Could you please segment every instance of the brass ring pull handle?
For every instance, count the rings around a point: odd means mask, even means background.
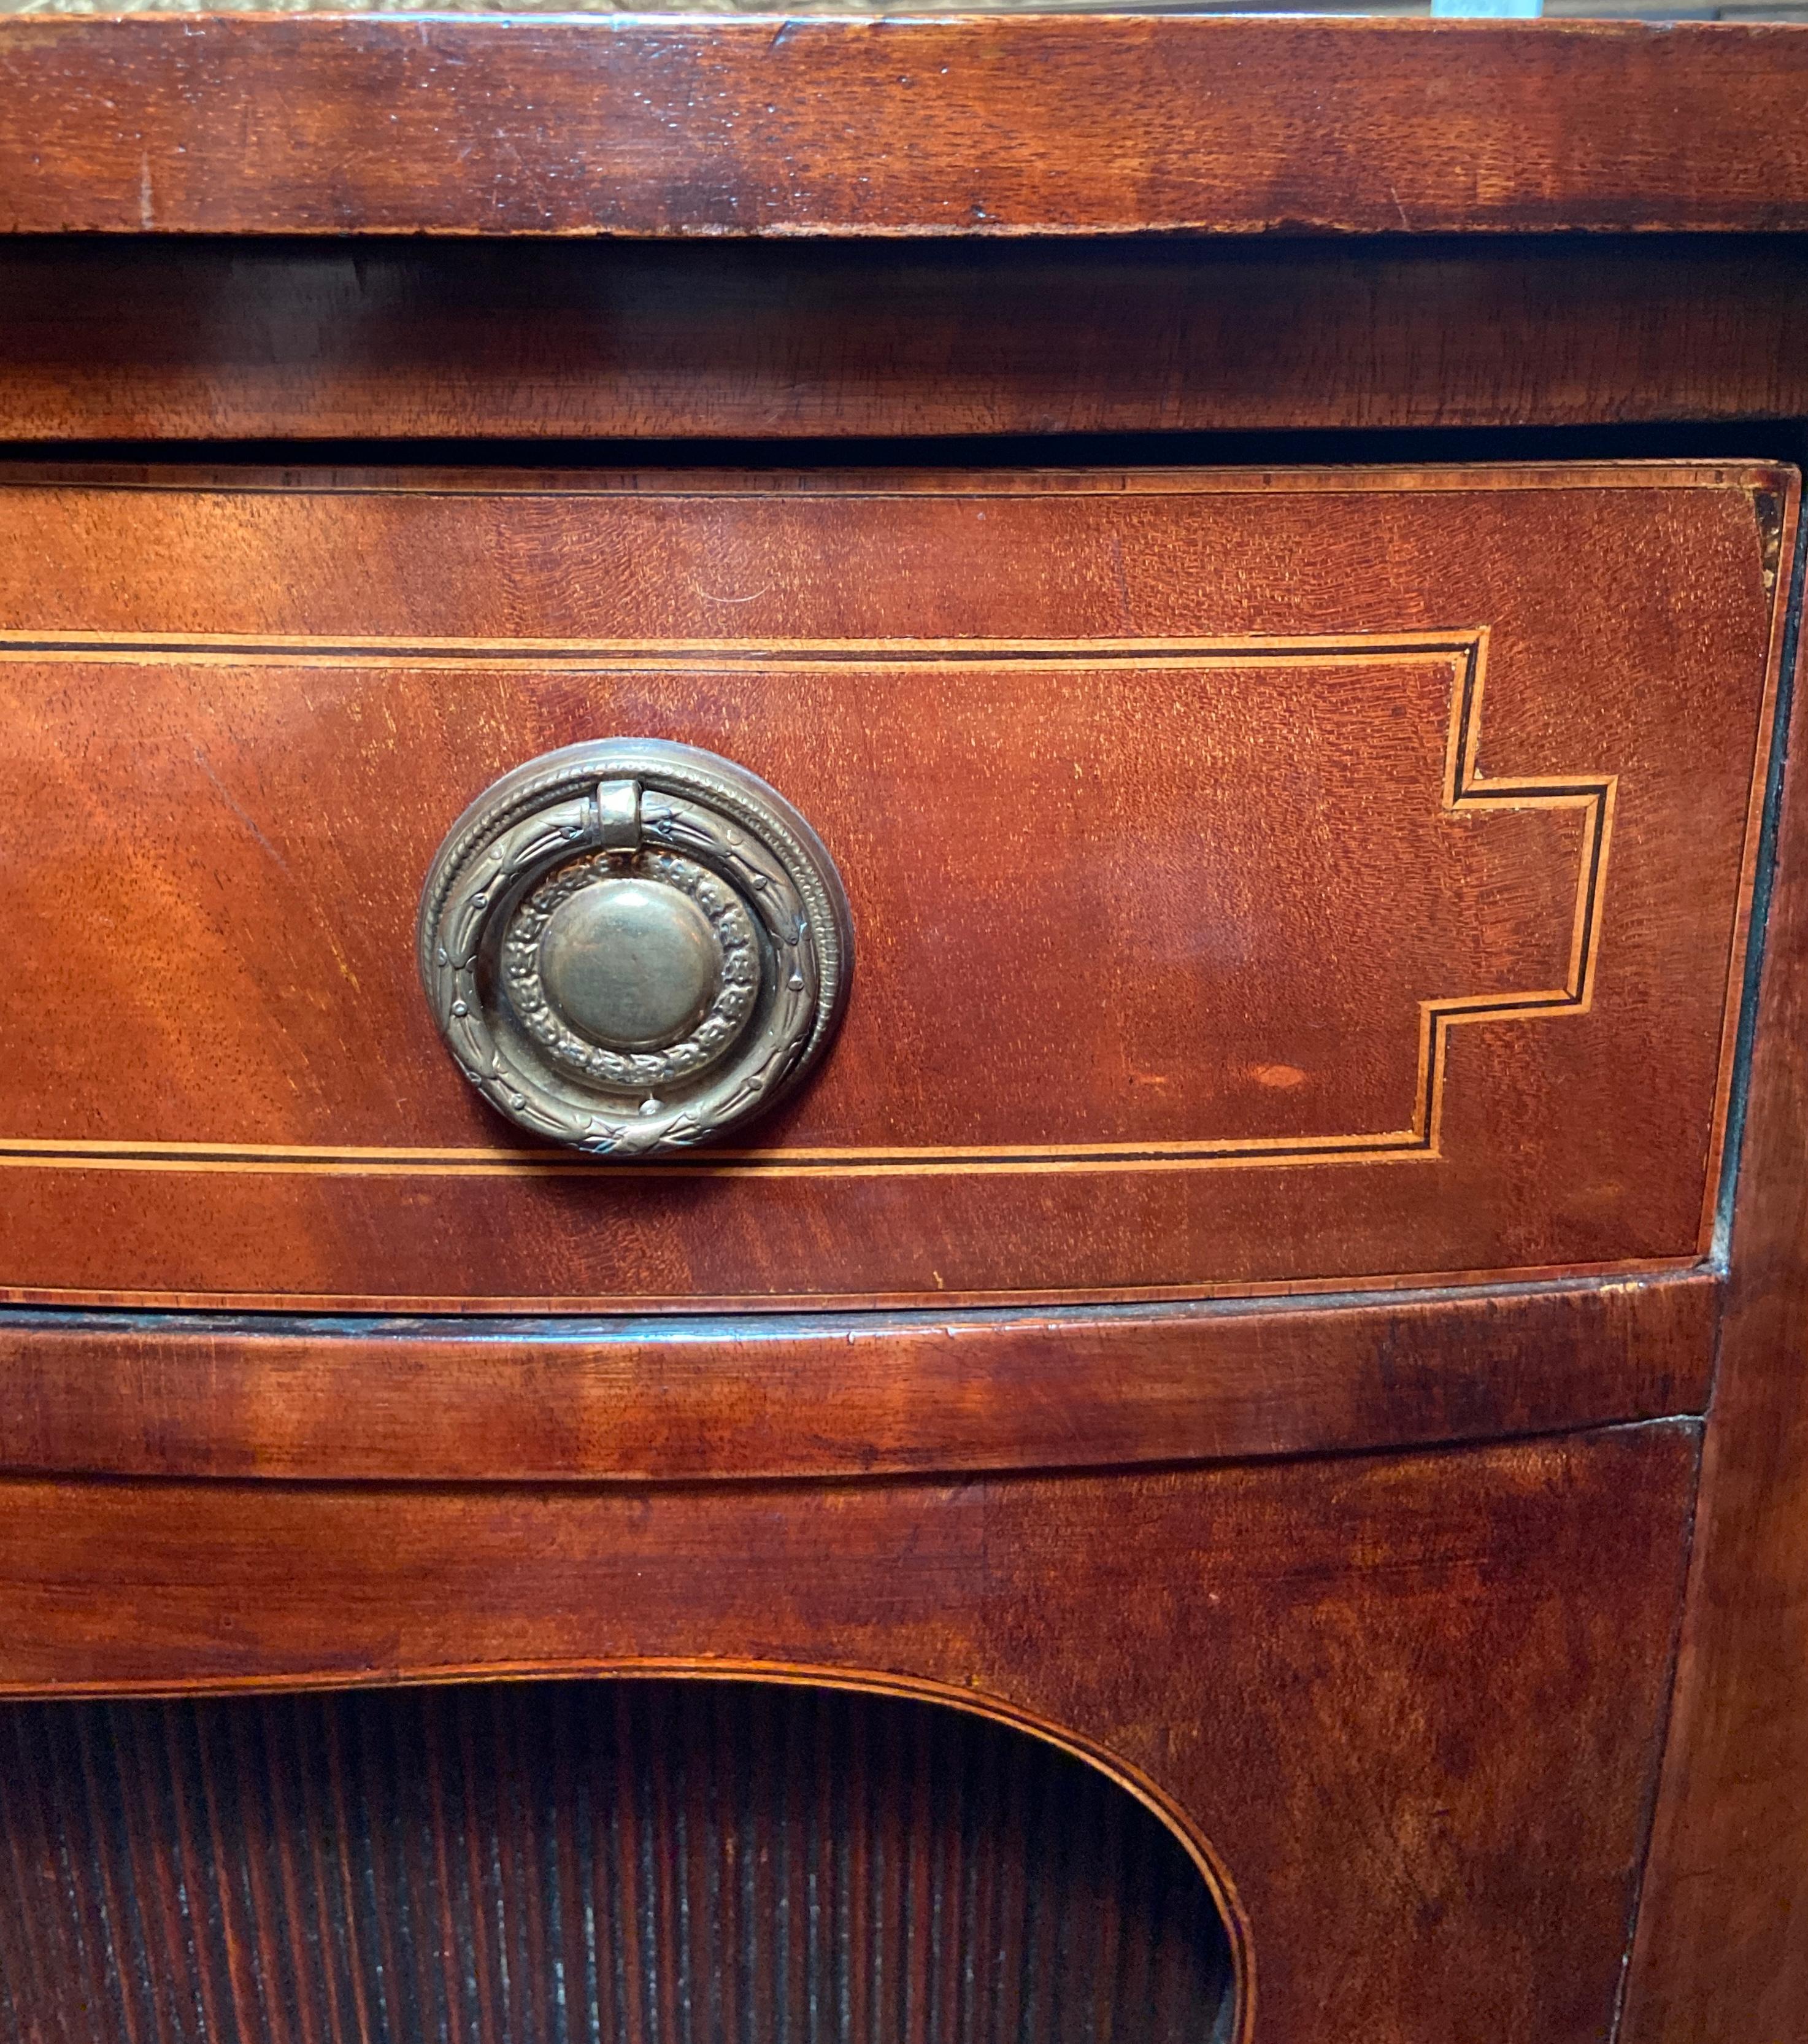
[[[847,901],[830,855],[803,818],[766,783],[710,752],[658,740],[610,739],[557,750],[505,774],[456,822],[434,860],[423,894],[418,928],[419,967],[435,1020],[459,1065],[493,1106],[524,1128],[605,1157],[636,1158],[710,1142],[751,1120],[796,1084],[826,1049],[845,1004],[853,955]]]

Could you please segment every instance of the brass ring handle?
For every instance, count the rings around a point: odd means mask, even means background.
[[[705,751],[658,740],[613,739],[572,746],[527,763],[489,787],[454,825],[434,860],[424,889],[418,927],[419,968],[435,1021],[459,1066],[491,1105],[522,1128],[602,1156],[631,1158],[692,1147],[747,1124],[795,1085],[826,1049],[846,1000],[853,936],[846,897],[831,856],[807,823],[777,792],[747,770]]]

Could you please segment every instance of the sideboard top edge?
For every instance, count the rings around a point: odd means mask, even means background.
[[[1808,25],[1439,22],[1165,15],[971,15],[950,18],[139,15],[0,21],[0,102],[30,106],[32,119],[0,124],[0,233],[30,234],[843,238],[1808,232]]]

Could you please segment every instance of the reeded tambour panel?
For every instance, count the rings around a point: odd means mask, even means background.
[[[0,491],[1,854],[15,878],[0,924],[29,993],[0,1020],[0,1285],[13,1297],[499,1304],[1168,1296],[1439,1277],[1677,1267],[1701,1256],[1715,1199],[1764,776],[1794,479],[1782,470],[1625,464],[1616,467],[970,477],[176,478],[139,487],[49,480]],[[708,747],[785,789],[835,852],[861,936],[861,984],[821,1072],[737,1147],[606,1167],[536,1143],[486,1114],[443,1058],[413,985],[413,911],[422,874],[451,820],[489,781],[537,754],[620,730]]]
[[[1220,2044],[1230,2035],[1235,2002],[1230,1938],[1211,1894],[1180,1843],[1145,1807],[1090,1767],[1025,1735],[927,1703],[747,1683],[635,1681],[178,1704],[0,1705],[0,2034],[10,2044],[182,2044],[227,2036],[251,2044],[357,2038],[378,2044]]]

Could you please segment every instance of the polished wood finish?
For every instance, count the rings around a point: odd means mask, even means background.
[[[770,1670],[931,1695],[1054,1734],[1150,1799],[1216,1875],[1240,1948],[1242,2044],[1323,2038],[1352,2008],[1375,2044],[1445,2044],[1459,2034],[1580,2041],[1606,2031],[1654,1777],[1696,1467],[1696,1427],[1671,1422],[1455,1454],[1313,1461],[1185,1473],[835,1485],[411,1487],[0,1482],[0,1689],[25,1695],[446,1679],[462,1671]]]
[[[1369,240],[1119,239],[987,241],[434,242],[58,238],[0,240],[0,437],[15,440],[286,438],[840,436],[1555,425],[1808,415],[1808,239],[1781,236],[1408,237]]]
[[[0,495],[5,712],[16,741],[0,772],[0,847],[19,874],[0,917],[12,951],[47,960],[34,999],[7,1016],[0,1100],[6,1293],[26,1301],[510,1306],[1131,1297],[1691,1266],[1707,1251],[1718,1169],[1795,484],[1786,471],[1701,465],[1312,473],[493,479],[478,474],[21,481]],[[419,880],[451,820],[496,775],[556,746],[616,734],[681,740],[735,759],[795,801],[829,845],[851,897],[859,957],[850,1012],[817,1079],[736,1147],[648,1163],[593,1162],[526,1139],[476,1098],[438,1039],[414,976]]]
[[[1386,1297],[1365,1304],[1241,1304],[1028,1313],[816,1314],[735,1320],[240,1322],[18,1313],[0,1316],[0,1469],[16,1473],[387,1481],[711,1480],[1167,1463],[1483,1439],[1702,1410],[1708,1394],[1722,1281],[1702,1273],[1652,1281]]]
[[[1749,232],[1808,229],[1808,28],[1574,24],[1526,34],[1518,24],[1004,17],[944,21],[767,20],[568,21],[126,17],[99,22],[16,16],[0,24],[0,91],[32,111],[0,131],[0,232],[734,235],[1641,230]]]
[[[1731,1235],[1732,1262],[1672,1734],[1627,2003],[1625,2044],[1697,2044],[1702,2039],[1785,2038],[1798,2032],[1808,2004],[1808,790],[1798,767],[1784,785],[1742,1167]],[[1795,763],[1808,757],[1808,697],[1798,667],[1790,739]]]
[[[35,1189],[0,1214],[0,1255],[88,1298],[169,1304],[186,1273],[262,1310],[0,1312],[0,1666],[40,1742],[6,1778],[0,2024],[38,2025],[102,1981],[110,1889],[45,1914],[90,1787],[131,1767],[77,1696],[656,1671],[834,1684],[973,1710],[1076,1752],[1165,1819],[1216,1888],[1244,1992],[1237,2044],[1779,2044],[1808,2034],[1802,791],[1786,780],[1776,884],[1745,864],[1725,909],[1734,786],[1763,781],[1757,747],[1765,574],[1788,583],[1787,498],[1698,491],[1681,520],[1572,504],[1539,536],[1439,499],[1430,465],[1702,454],[1724,465],[1808,455],[1808,30],[1069,19],[954,22],[16,21],[0,26],[0,437],[152,446],[195,486],[202,442],[276,441],[271,490],[209,529],[169,505],[15,521],[2,624],[520,638],[551,613],[618,632],[664,601],[754,597],[684,628],[763,642],[800,629],[896,636],[899,590],[950,635],[1192,631],[1194,592],[1248,613],[1225,628],[1270,632],[1499,624],[1495,600],[1537,640],[1537,686],[1517,706],[1498,629],[1480,766],[1615,779],[1609,959],[1642,959],[1643,1002],[1587,1082],[1534,1066],[1574,1054],[1606,1011],[1455,1032],[1502,1113],[1429,1228],[1487,1243],[1430,1289],[1319,1293],[1414,1278],[1376,1176],[1267,1205],[1070,1197],[1050,1174],[1001,1226],[996,1183],[909,1187],[913,1237],[871,1181],[647,1183],[603,1231],[578,1178],[0,1171]],[[489,1158],[495,1128],[441,1098],[425,1021],[387,978],[436,832],[490,773],[576,729],[596,676],[56,663],[0,742],[9,1000],[0,1097],[60,1105],[49,1134],[181,1143],[446,1118],[432,1139]],[[673,734],[835,797],[869,880],[862,988],[882,1001],[775,1143],[878,1119],[881,1015],[923,959],[1017,1032],[969,1032],[1022,1139],[1031,1113],[1159,1112],[1055,969],[1085,946],[1065,898],[976,990],[867,851],[907,843],[906,798],[988,845],[1029,844],[1006,787],[1060,751],[1018,715],[950,764],[977,710],[921,672],[855,731],[745,663],[646,678]],[[750,497],[772,489],[797,441],[899,436],[839,451],[912,478],[931,522],[988,471],[1403,464],[1425,502],[1383,516],[1373,500],[1193,554],[1081,544],[796,546],[769,599]],[[1371,673],[1276,720],[1283,736],[1345,705],[1349,743],[1269,751],[1296,909],[1329,863],[1315,852],[1309,774],[1343,800],[1366,785],[1394,851],[1354,887],[1401,893],[1401,777],[1423,721]],[[1430,891],[1438,927],[1524,955],[1581,809],[1464,821],[1478,848],[1461,892],[1447,864]],[[939,1285],[933,1309],[547,1319],[652,1285],[713,1297],[731,1266]],[[569,476],[520,477],[524,460],[637,474],[693,459],[689,551],[573,540]],[[517,504],[518,544],[447,543],[443,478],[358,508],[424,442]],[[196,1943],[218,2007],[254,2004],[269,1938],[307,1919],[243,1893]],[[240,1699],[162,1719],[211,1817],[239,1777],[204,1763],[289,1708]],[[1178,848],[1152,893],[1106,897],[1114,941],[1199,892],[1218,842],[1156,775]],[[516,1315],[301,1318],[349,1266]],[[1179,770],[1135,705],[1065,671],[1066,737]],[[1031,773],[1064,877],[1127,811]],[[942,1250],[1069,1286],[1069,1304],[952,1304]],[[1187,1115],[1199,1107],[1198,1031],[1156,986]],[[851,823],[858,738],[896,797],[885,831]],[[1403,955],[1345,923],[1350,978],[1379,997]],[[901,1140],[972,1074],[919,1057]],[[1753,1016],[1735,936],[1748,878],[1766,975]],[[1665,1250],[1612,1279],[1576,1267],[1587,1239]],[[1541,1230],[1567,1258],[1554,1282],[1502,1285]],[[1568,1115],[1564,1157],[1514,1150],[1538,1113]],[[337,2033],[301,2002],[267,2044]],[[340,491],[302,541],[298,478]],[[1632,794],[1655,763],[1664,801],[1633,833]],[[316,1725],[413,1705],[294,1706]],[[474,1765],[474,1796],[503,1794],[504,1766]]]
[[[10,2044],[187,2044],[206,2037],[607,2044],[647,2036],[681,2044],[793,2037],[850,2044],[892,2036],[930,2044],[1092,2044],[1102,2035],[1188,2044],[1227,2035],[1234,1992],[1230,1942],[1210,1889],[1172,1831],[1098,1770],[1016,1729],[913,1700],[768,1685],[635,1681],[190,1704],[0,1706],[0,1764],[17,1789],[0,1799],[0,2035]]]

